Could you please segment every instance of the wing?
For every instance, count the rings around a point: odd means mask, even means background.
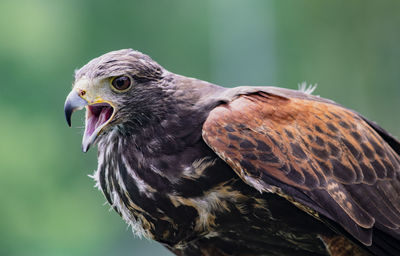
[[[389,237],[400,240],[400,186],[399,175],[400,157],[380,134],[384,134],[399,146],[397,141],[377,126],[373,127],[358,114],[331,102],[299,93],[299,98],[293,93],[287,97],[279,94],[258,91],[247,95],[241,95],[229,102],[220,105],[211,111],[203,127],[203,137],[206,143],[248,184],[261,191],[273,192],[283,196],[314,216],[322,215],[337,223],[360,242],[367,246],[372,245],[372,231],[378,228],[374,235],[381,231]]]

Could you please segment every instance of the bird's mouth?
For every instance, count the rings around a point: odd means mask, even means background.
[[[94,144],[99,135],[104,131],[106,126],[110,123],[113,118],[115,114],[115,109],[113,105],[109,102],[101,99],[98,99],[93,102],[89,102],[81,97],[73,90],[68,96],[66,100],[64,108],[65,114],[66,119],[69,126],[71,126],[71,117],[73,112],[82,108],[86,107],[86,111],[85,130],[82,141],[82,148],[83,152],[87,152],[89,150],[90,146]]]
[[[114,108],[109,103],[105,102],[100,102],[102,103],[97,103],[86,106],[86,111],[85,130],[82,143],[82,150],[86,153],[89,148],[92,145],[103,130],[104,127],[111,121],[114,114]]]

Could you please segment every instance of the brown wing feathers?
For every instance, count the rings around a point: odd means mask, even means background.
[[[360,116],[342,107],[324,102],[298,98],[287,98],[266,93],[260,93],[249,95],[242,95],[228,104],[220,105],[211,112],[203,127],[203,136],[207,144],[231,166],[248,184],[258,188],[263,184],[268,185],[267,177],[273,178],[284,184],[289,185],[306,194],[313,201],[307,205],[315,210],[324,208],[323,214],[341,224],[342,227],[364,244],[371,245],[371,228],[377,223],[398,233],[400,225],[400,205],[399,201],[400,187],[398,176],[400,160],[399,156],[385,140]]]

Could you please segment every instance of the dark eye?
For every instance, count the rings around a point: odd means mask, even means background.
[[[128,89],[131,85],[131,81],[130,77],[126,76],[121,76],[113,79],[111,83],[114,89],[118,90],[119,91],[124,91]]]

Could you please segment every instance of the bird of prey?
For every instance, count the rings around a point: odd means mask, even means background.
[[[356,112],[327,99],[311,95],[308,91],[283,89],[275,87],[247,87],[225,88],[203,81],[169,72],[145,54],[129,49],[107,53],[92,60],[76,72],[74,85],[65,102],[66,121],[71,125],[71,115],[76,110],[86,107],[86,118],[82,146],[84,153],[93,145],[98,145],[98,167],[93,176],[109,203],[133,229],[134,233],[158,241],[176,255],[184,256],[329,255],[400,255],[400,143],[381,127]]]

